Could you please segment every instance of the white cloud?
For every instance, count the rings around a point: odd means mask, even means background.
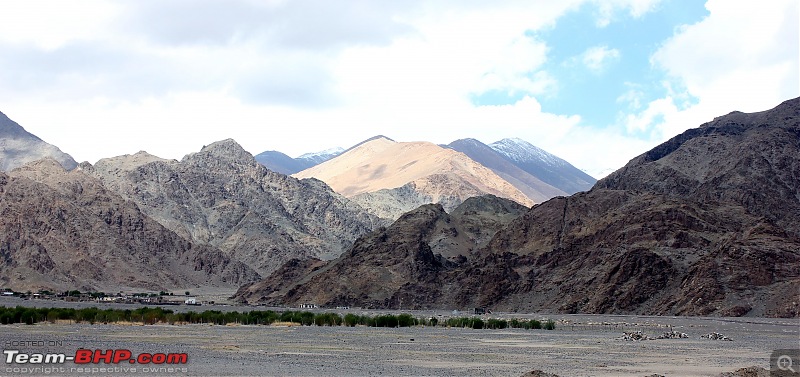
[[[638,18],[656,9],[661,0],[592,0],[597,7],[596,22],[596,27],[604,27],[612,22],[620,10],[627,11],[631,17]]]
[[[635,116],[631,126],[639,129],[656,126],[664,139],[734,110],[749,112],[766,110],[787,99],[800,95],[798,24],[798,2],[793,0],[775,1],[767,5],[756,2],[733,3],[728,1],[711,0],[705,5],[711,14],[700,22],[680,28],[652,57],[652,64],[664,70],[675,84],[667,83],[669,92],[666,97],[653,101],[644,112]],[[684,101],[688,97],[694,97],[697,101]],[[652,119],[664,119],[656,124]],[[674,88],[684,88],[681,92]]]
[[[530,32],[549,27],[564,13],[578,10],[587,0],[553,1],[516,0],[500,3],[451,1],[439,2],[349,1],[344,3],[309,0],[259,2],[177,1],[125,2],[0,2],[0,109],[31,132],[73,154],[76,159],[93,162],[100,158],[143,150],[168,158],[179,158],[211,142],[232,136],[253,154],[272,148],[292,155],[339,146],[346,147],[379,133],[401,140],[427,140],[443,143],[470,136],[488,143],[506,137],[520,137],[558,155],[595,175],[617,167],[653,145],[653,123],[663,135],[734,109],[716,99],[728,91],[750,106],[775,100],[774,92],[796,92],[797,79],[783,71],[797,71],[797,60],[786,59],[793,51],[776,50],[776,46],[798,42],[760,31],[738,57],[724,47],[725,64],[713,60],[716,44],[698,54],[696,40],[712,44],[725,33],[713,18],[726,3],[709,3],[713,16],[702,23],[684,28],[653,57],[653,64],[671,74],[673,90],[662,100],[647,104],[635,87],[617,101],[627,102],[637,114],[621,116],[628,124],[605,130],[589,127],[576,113],[550,114],[537,102],[560,85],[546,68],[549,45]],[[657,8],[658,1],[617,0],[592,2],[608,23],[624,11],[637,18]],[[599,71],[622,56],[618,50],[599,44],[574,61]],[[469,96],[491,91],[506,92],[522,100],[503,106],[474,106]],[[753,88],[753,94],[731,87],[740,80]],[[698,105],[687,107],[685,97],[699,97]],[[719,63],[721,70],[705,68]]]
[[[603,72],[608,66],[610,64],[619,60],[620,58],[620,54],[619,50],[605,46],[592,46],[581,54],[581,61],[589,70],[597,74]]]

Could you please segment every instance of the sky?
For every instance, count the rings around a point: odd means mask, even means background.
[[[398,141],[428,141],[445,144],[461,138],[475,138],[487,144],[506,137],[519,137],[561,157],[598,179],[623,166],[627,161],[677,134],[732,111],[761,112],[800,95],[799,1],[793,0],[738,1],[644,0],[401,1],[381,0],[238,0],[41,1],[0,1],[0,110],[29,131],[79,160],[93,163],[102,158],[145,151],[161,157],[179,159],[215,141],[233,138],[252,154],[274,149],[293,156],[335,147],[348,147],[380,133]]]

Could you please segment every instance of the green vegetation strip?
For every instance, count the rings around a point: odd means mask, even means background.
[[[107,309],[101,310],[95,307],[79,309],[65,308],[34,308],[18,306],[13,308],[0,306],[0,325],[24,323],[30,325],[40,322],[54,323],[60,320],[89,323],[109,323],[134,322],[148,324],[162,323],[173,324],[209,324],[224,325],[231,324],[254,325],[268,325],[278,322],[293,323],[301,325],[334,326],[403,327],[420,326],[437,326],[479,329],[497,329],[514,328],[555,330],[555,322],[551,320],[541,322],[537,320],[499,319],[492,318],[484,320],[478,317],[460,317],[450,318],[440,321],[436,318],[418,318],[408,314],[393,315],[389,314],[371,316],[348,313],[343,316],[333,312],[314,313],[306,311],[291,311],[277,312],[273,311],[225,312],[214,310],[195,312],[176,313],[169,309],[141,307],[134,310]]]

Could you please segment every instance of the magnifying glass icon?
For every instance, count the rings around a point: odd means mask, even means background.
[[[787,355],[781,355],[777,360],[777,365],[778,369],[785,371],[790,371],[793,373],[797,373],[797,372],[793,367],[793,361],[791,357]]]

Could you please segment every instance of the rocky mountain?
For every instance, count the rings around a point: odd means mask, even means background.
[[[44,289],[55,290],[78,289],[82,291],[155,290],[166,290],[181,287],[209,286],[232,288],[260,278],[255,271],[242,263],[234,260],[216,248],[188,241],[143,214],[135,204],[106,189],[101,182],[78,169],[68,172],[53,159],[44,159],[24,165],[8,174],[0,173],[0,285],[19,291]]]
[[[556,188],[570,194],[591,189],[596,180],[581,170],[576,168],[566,161],[539,148],[522,139],[511,138],[501,140],[488,145],[507,160],[531,175]]]
[[[475,161],[488,168],[513,185],[528,197],[535,202],[540,203],[557,196],[566,196],[575,192],[568,193],[545,182],[517,166],[505,155],[475,139],[461,139],[453,142],[446,146],[451,149],[463,153]]]
[[[351,249],[336,259],[327,263],[319,260],[291,260],[266,279],[241,288],[235,296],[238,300],[248,302],[262,302],[279,305],[296,305],[302,303],[315,303],[327,306],[350,305],[381,308],[428,307],[441,298],[440,284],[447,284],[445,288],[453,289],[446,276],[458,265],[464,263],[475,250],[485,244],[497,230],[529,209],[510,200],[488,195],[468,199],[449,214],[438,204],[427,204],[405,214],[387,228],[381,228],[359,239]]]
[[[293,158],[281,152],[275,151],[266,151],[254,156],[257,161],[272,171],[288,175],[293,174],[317,165],[337,156],[345,150],[337,147],[318,152],[304,154],[296,158]]]
[[[356,238],[382,224],[381,220],[367,213],[358,205],[335,193],[321,181],[312,179],[299,180],[269,170],[260,164],[234,141],[229,139],[206,146],[199,152],[185,156],[181,161],[161,159],[143,152],[101,160],[94,165],[82,164],[82,169],[100,180],[111,190],[136,203],[145,214],[181,236],[193,242],[218,248],[236,260],[242,261],[260,273],[267,274],[292,258],[310,258],[333,259],[348,249]]]
[[[487,193],[514,200],[524,205],[533,205],[532,201],[515,187],[490,170],[461,153],[426,142],[397,142],[385,137],[376,137],[361,143],[333,159],[293,175],[299,178],[313,177],[324,181],[337,192],[354,200],[380,217],[397,218],[401,214],[425,203],[441,203],[446,210],[451,210],[470,197],[482,195]]]
[[[286,303],[313,302],[323,305],[356,305],[390,308],[451,308],[491,307],[497,310],[578,313],[800,317],[800,193],[800,98],[787,101],[772,110],[750,114],[735,112],[689,130],[630,161],[626,166],[597,183],[592,190],[538,204],[497,231],[486,245],[450,259],[434,253],[429,241],[440,223],[448,220],[438,206],[425,206],[398,219],[392,226],[374,231],[361,239],[336,261],[323,265],[298,261],[296,270],[284,265],[284,276],[276,275],[238,291],[241,300]],[[453,237],[463,234],[456,226]],[[445,240],[444,244],[461,244]]]
[[[63,152],[55,146],[49,144],[32,134],[0,112],[0,171],[8,172],[29,162],[48,157],[57,161],[65,168],[69,170],[74,169],[77,165],[76,161],[69,155]]]

